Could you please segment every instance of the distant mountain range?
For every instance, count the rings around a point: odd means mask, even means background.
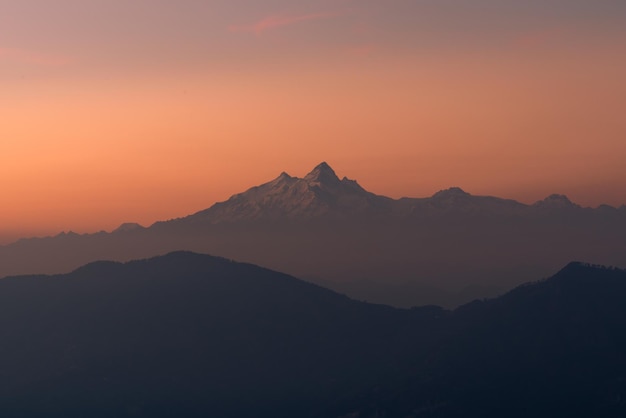
[[[368,192],[353,179],[339,179],[329,164],[321,163],[302,179],[283,173],[272,181],[255,187],[189,216],[156,223],[147,228],[136,224],[124,224],[111,233],[84,234],[64,233],[54,237],[26,239],[0,247],[0,275],[66,272],[92,260],[107,259],[122,261],[180,250],[204,252],[253,263],[292,274],[345,293],[359,299],[408,307],[431,303],[453,306],[478,298],[496,295],[532,277],[546,277],[570,260],[577,259],[599,264],[626,266],[626,207],[615,208],[604,205],[597,208],[583,208],[561,195],[553,195],[532,205],[490,196],[475,196],[456,188],[441,191],[428,198],[393,199]]]
[[[233,196],[227,201],[218,203],[207,209],[187,217],[169,222],[208,222],[214,224],[253,221],[263,222],[292,220],[300,222],[323,218],[340,219],[351,219],[358,218],[370,220],[383,217],[404,218],[415,218],[453,214],[500,216],[541,216],[549,212],[610,212],[626,214],[626,205],[618,209],[604,204],[597,209],[583,208],[569,200],[566,196],[554,194],[532,205],[526,205],[513,200],[487,196],[473,196],[456,187],[440,191],[429,198],[404,198],[396,200],[368,192],[355,181],[345,177],[340,180],[334,171],[327,163],[322,162],[303,178],[292,177],[284,172],[274,180]]]
[[[453,311],[432,307],[403,310],[360,302],[280,273],[226,259],[179,251],[165,256],[125,263],[95,262],[64,275],[11,277],[0,281],[0,374],[0,412],[6,417],[208,417],[391,417],[449,418],[456,417],[620,417],[626,415],[626,271],[572,263],[550,279],[521,286],[499,298],[465,305]]]

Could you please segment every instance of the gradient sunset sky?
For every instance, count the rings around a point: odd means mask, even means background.
[[[342,176],[353,178],[370,191],[395,197],[423,197],[454,185],[474,194],[495,195],[531,203],[552,193],[563,193],[582,205],[626,205],[626,0],[617,0],[176,0],[0,0],[0,243],[23,236],[113,229],[123,222],[149,223],[189,214],[285,172],[301,177],[318,163],[325,160]]]

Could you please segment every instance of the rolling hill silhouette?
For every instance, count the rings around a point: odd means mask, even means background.
[[[490,196],[474,196],[457,187],[443,190],[428,198],[404,198],[396,200],[368,192],[355,181],[346,178],[340,179],[328,164],[321,163],[302,179],[283,173],[272,181],[255,187],[189,216],[156,223],[146,228],[133,224],[125,224],[111,233],[84,234],[64,233],[54,237],[21,240],[0,248],[0,276],[20,274],[61,273],[98,259],[124,261],[180,250],[203,252],[248,262],[289,273],[348,294],[354,298],[404,307],[426,304],[439,304],[452,307],[479,297],[494,296],[523,282],[529,277],[543,277],[573,259],[600,264],[626,266],[626,208],[614,208],[604,205],[596,209],[579,207],[564,196],[554,195],[532,205]]]
[[[435,307],[404,310],[358,302],[328,290],[267,269],[200,254],[181,252],[128,263],[94,262],[66,275],[12,277],[0,281],[0,317],[3,341],[0,347],[0,409],[4,416],[125,417],[216,416],[245,417],[343,417],[347,416],[426,417],[485,417],[622,416],[626,410],[626,334],[626,271],[573,263],[548,280],[521,286],[497,299],[471,303],[451,312]]]

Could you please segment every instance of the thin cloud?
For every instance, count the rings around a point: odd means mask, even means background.
[[[237,32],[254,33],[259,35],[266,31],[276,29],[281,27],[290,26],[303,22],[315,20],[329,19],[337,17],[344,13],[336,12],[330,12],[326,13],[317,13],[298,15],[288,15],[288,14],[269,16],[255,23],[248,25],[233,25],[229,27],[229,32]]]
[[[3,60],[45,67],[60,67],[69,64],[69,59],[65,57],[50,54],[46,54],[34,51],[16,48],[8,48],[0,47],[0,61]]]

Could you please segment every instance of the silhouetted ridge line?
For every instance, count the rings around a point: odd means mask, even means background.
[[[471,196],[470,194],[466,192],[462,189],[458,187],[451,187],[451,188],[439,191],[432,196],[433,198],[451,196]]]
[[[597,209],[581,208],[562,195],[552,195],[537,204],[529,205],[499,197],[473,195],[458,187],[442,190],[429,197],[393,199],[369,192],[355,181],[343,176],[341,180],[327,163],[320,163],[303,178],[293,177],[284,172],[268,182],[254,187],[189,216],[154,224],[148,228],[127,224],[113,233],[65,234],[43,239],[24,240],[0,248],[0,277],[28,273],[64,273],[96,259],[123,261],[184,249],[250,262],[311,280],[358,299],[407,307],[425,304],[437,304],[452,308],[471,300],[497,296],[532,277],[545,277],[572,259],[580,259],[599,264],[626,266],[626,211],[603,207]]]
[[[626,271],[571,262],[548,280],[521,287],[495,299],[471,303],[451,312],[434,306],[402,310],[359,302],[281,273],[216,257],[179,250],[167,255],[122,263],[96,262],[64,275],[16,277],[0,281],[0,320],[4,341],[0,348],[1,382],[0,410],[5,416],[122,417],[166,418],[174,415],[190,417],[225,416],[244,418],[254,416],[327,418],[353,416],[453,418],[478,416],[487,418],[518,417],[591,416],[601,418],[624,416],[626,405],[618,399],[624,391],[623,378],[626,373]]]

